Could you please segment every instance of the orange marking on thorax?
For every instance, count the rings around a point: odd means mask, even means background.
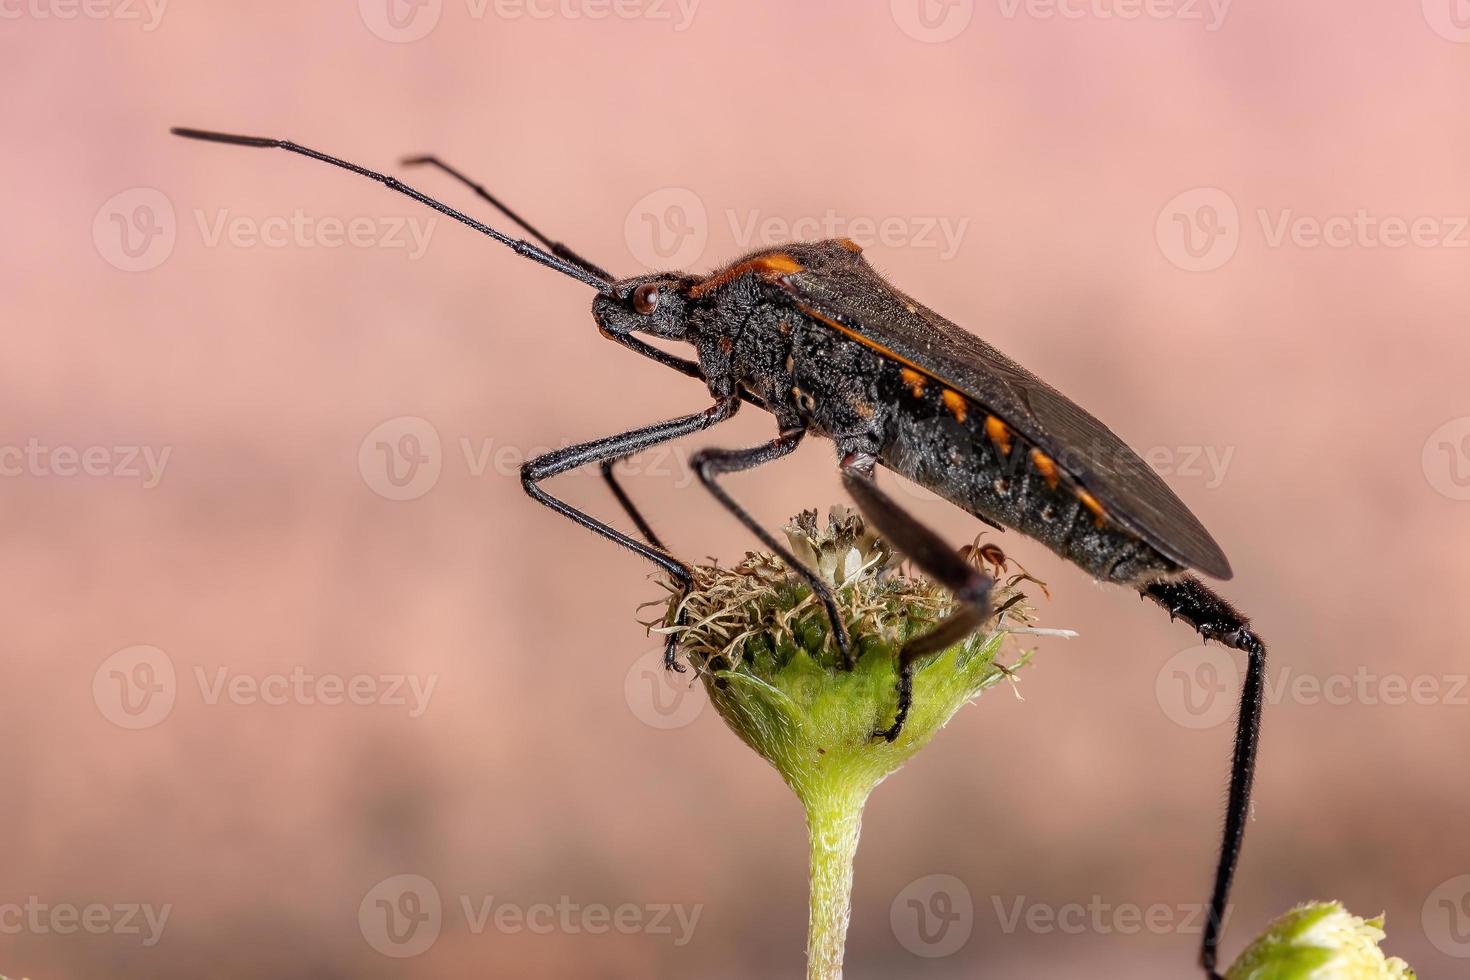
[[[747,274],[756,274],[767,280],[773,280],[786,275],[801,271],[803,267],[790,255],[783,253],[773,253],[735,264],[706,278],[692,287],[688,294],[691,299],[698,299],[717,289],[722,287]]]
[[[1012,448],[1012,439],[1010,430],[1006,424],[997,417],[990,415],[985,419],[985,431],[987,435],[1003,455],[1009,456]]]
[[[915,398],[922,397],[927,380],[925,375],[904,366],[901,370],[902,381],[909,386]]]
[[[861,254],[863,250],[862,246],[858,244],[849,238],[842,238],[837,241],[843,248],[855,254]]]
[[[1032,449],[1031,454],[1032,462],[1037,470],[1052,489],[1056,489],[1059,483],[1059,475],[1057,467],[1053,459],[1037,449]]]
[[[1079,488],[1076,492],[1079,500],[1095,517],[1098,526],[1102,526],[1106,517],[1106,511],[1098,500],[1087,491]]]
[[[942,393],[942,400],[945,405],[955,417],[958,422],[964,422],[967,414],[968,406],[966,398],[960,392],[947,388]]]

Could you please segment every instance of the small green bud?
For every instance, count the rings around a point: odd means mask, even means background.
[[[1227,980],[1413,980],[1415,974],[1401,958],[1385,958],[1379,944],[1385,937],[1382,916],[1368,920],[1352,915],[1338,902],[1318,902],[1298,906],[1275,921],[1241,956],[1226,974]]]

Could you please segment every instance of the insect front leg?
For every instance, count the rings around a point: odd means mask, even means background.
[[[1250,808],[1250,796],[1259,742],[1267,649],[1248,623],[1229,603],[1192,576],[1174,580],[1155,582],[1140,589],[1143,595],[1164,607],[1172,617],[1182,619],[1207,640],[1215,640],[1247,654],[1247,667],[1243,684],[1235,737],[1223,837],[1200,953],[1200,964],[1211,978],[1218,978],[1217,961],[1220,934]]]
[[[705,449],[695,454],[691,461],[695,471],[705,488],[770,550],[807,582],[828,616],[839,655],[845,669],[853,667],[850,636],[837,605],[832,587],[819,574],[802,563],[718,484],[718,476],[728,473],[744,471],[786,456],[798,446],[807,432],[803,427],[782,432],[777,438],[759,446],[741,450]]]
[[[852,452],[845,454],[841,466],[844,483],[867,520],[888,541],[928,575],[950,590],[959,607],[929,632],[908,641],[900,651],[896,714],[892,726],[874,734],[892,743],[901,732],[912,703],[912,677],[917,659],[956,644],[979,628],[992,615],[990,598],[993,580],[978,571],[939,536],[908,513],[877,487],[873,474],[874,458],[866,453]]]
[[[646,544],[575,508],[539,487],[542,481],[575,468],[608,460],[615,460],[688,434],[709,428],[733,416],[740,406],[739,398],[724,399],[702,412],[544,454],[525,463],[521,471],[522,484],[527,494],[570,520],[646,558],[670,575],[682,590],[692,585],[692,571],[688,565],[669,554],[662,546]],[[665,644],[665,665],[673,669],[681,669],[676,660],[677,634],[670,634]]]

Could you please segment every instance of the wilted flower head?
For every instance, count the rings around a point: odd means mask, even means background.
[[[804,800],[818,786],[838,782],[866,793],[927,742],[961,706],[1026,662],[1026,653],[1009,667],[995,661],[1007,632],[1029,632],[1030,609],[1013,587],[1020,576],[997,584],[993,598],[1000,613],[985,629],[920,663],[915,671],[913,706],[901,737],[890,745],[872,736],[891,723],[896,706],[898,652],[908,638],[928,631],[949,613],[954,603],[947,589],[920,577],[903,574],[897,554],[854,511],[834,507],[825,528],[818,526],[815,512],[805,511],[784,529],[794,555],[835,586],[839,609],[849,628],[856,662],[852,670],[841,668],[825,611],[804,581],[775,556],[754,553],[732,568],[699,566],[691,593],[671,601],[663,629],[677,631],[683,652],[699,672],[719,713],[735,732],[775,766]],[[674,625],[681,607],[688,625]]]

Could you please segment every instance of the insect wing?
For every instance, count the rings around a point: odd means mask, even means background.
[[[805,247],[799,252],[802,268],[778,280],[803,310],[843,333],[964,394],[1036,446],[1105,506],[1109,513],[1171,559],[1223,580],[1232,576],[1228,559],[1209,533],[1159,475],[1104,424],[992,346],[890,286],[858,253],[834,241]]]

